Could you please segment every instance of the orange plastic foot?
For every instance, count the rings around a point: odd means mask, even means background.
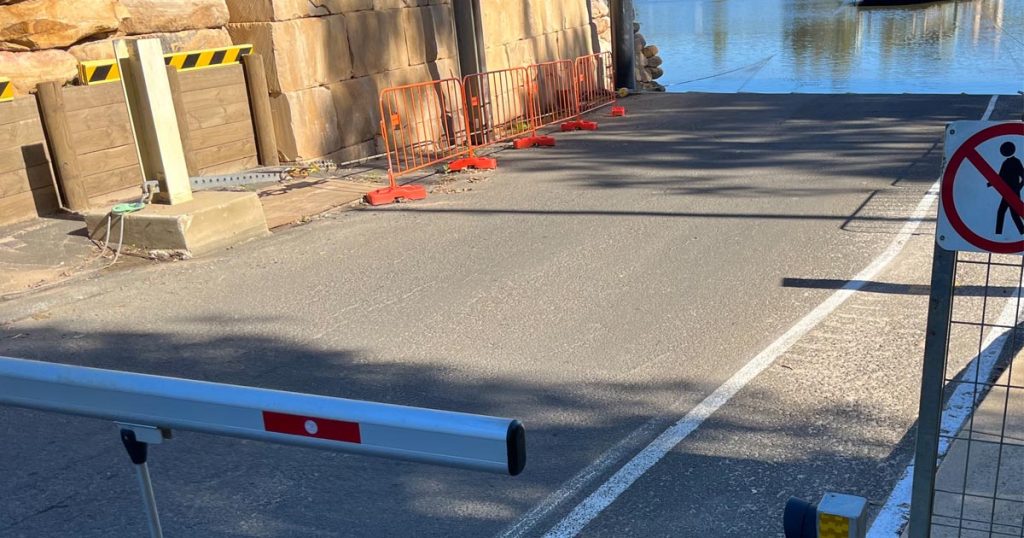
[[[613,106],[611,109],[611,117],[622,117],[626,116],[626,111],[625,107],[621,106]]]
[[[532,136],[530,137],[526,137],[515,140],[513,144],[515,149],[523,149],[535,147],[553,147],[557,144],[555,138],[550,136]]]
[[[459,172],[469,168],[484,170],[492,170],[497,168],[498,166],[496,159],[484,157],[468,157],[466,158],[456,160],[449,164],[449,170],[455,172]]]
[[[376,206],[389,204],[404,200],[421,200],[427,198],[427,192],[424,186],[418,185],[404,185],[393,188],[389,187],[372,191],[366,194],[365,199],[370,205]]]
[[[594,131],[598,130],[598,125],[596,122],[581,120],[577,120],[564,123],[560,126],[563,132],[568,131],[585,130]]]

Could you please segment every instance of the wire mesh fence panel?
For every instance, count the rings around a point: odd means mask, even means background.
[[[580,113],[585,113],[616,103],[614,64],[611,52],[605,52],[579,57],[575,61],[576,90]]]
[[[384,89],[380,96],[381,130],[389,165],[389,174],[393,179],[405,174],[443,163],[470,154],[471,146],[466,117],[465,96],[461,80],[455,79],[439,80]]]
[[[957,537],[1024,536],[1024,364],[1015,360],[1024,346],[1024,320],[1020,290],[1024,273],[1024,257],[958,252],[953,254],[953,292],[940,400],[943,411],[938,431],[937,470],[934,475],[933,498],[930,526],[931,536],[940,538]]]

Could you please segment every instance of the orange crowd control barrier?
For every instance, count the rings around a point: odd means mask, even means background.
[[[388,172],[389,186],[367,193],[366,200],[372,205],[389,204],[401,199],[416,200],[426,198],[426,189],[420,185],[398,185],[396,178],[432,166],[448,162],[449,170],[462,170],[468,168],[495,168],[497,164],[494,159],[476,157],[467,122],[466,100],[462,82],[457,79],[445,79],[384,89],[380,96],[381,130],[389,165]]]
[[[574,77],[574,66],[572,60],[561,60],[536,64],[528,67],[530,85],[534,110],[533,124],[540,127],[569,121],[578,116],[578,102],[575,94]]]
[[[556,143],[553,137],[537,135],[538,126],[534,120],[535,103],[532,95],[528,68],[520,67],[469,75],[463,79],[463,85],[467,100],[468,121],[473,145],[477,147],[513,140],[517,149],[538,146],[552,146]]]
[[[369,193],[366,198],[371,205],[391,203],[403,199],[416,200],[426,198],[426,189],[418,184],[398,185],[397,177],[446,162],[449,171],[459,171],[467,168],[492,169],[498,167],[495,159],[476,156],[475,149],[508,141],[518,148],[555,145],[554,137],[538,135],[538,128],[559,123],[562,131],[577,130],[597,130],[598,123],[581,118],[584,114],[612,104],[612,116],[625,116],[625,109],[617,105],[612,53],[599,53],[580,57],[575,60],[562,60],[469,75],[460,80],[453,78],[388,88],[380,94],[381,131],[388,160],[389,186]]]
[[[584,114],[612,104],[612,116],[625,116],[625,109],[616,105],[615,76],[613,58],[610,52],[587,55],[577,58],[575,62],[577,99],[579,104],[579,113]]]

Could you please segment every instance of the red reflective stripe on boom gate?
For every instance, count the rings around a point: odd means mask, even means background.
[[[269,411],[262,411],[265,430],[269,432],[345,442],[352,443],[361,443],[360,424],[353,422],[343,421],[273,412]]]

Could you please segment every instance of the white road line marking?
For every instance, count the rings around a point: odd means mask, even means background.
[[[971,360],[965,368],[963,383],[959,383],[944,408],[941,424],[941,435],[950,437],[959,432],[977,405],[988,392],[975,393],[973,383],[979,380],[988,380],[1009,338],[1011,330],[1000,327],[992,328],[983,343],[982,352]],[[909,518],[909,512],[913,480],[914,460],[910,464],[904,472],[877,516],[868,533],[868,538],[892,538],[900,535]],[[1012,327],[1024,313],[1024,309],[1017,311],[1018,298],[1021,291],[1019,287],[1017,293],[1009,299],[995,324]],[[941,436],[938,449],[939,465],[951,446],[951,438]]]
[[[869,538],[891,538],[900,535],[909,518],[914,468],[913,458],[897,482],[879,513],[876,517],[868,533]],[[998,100],[999,95],[993,95],[981,120],[986,122],[990,119]],[[942,428],[944,433],[951,424],[949,420],[954,420],[951,415],[947,415],[954,400],[952,398],[943,411]],[[983,349],[987,350],[999,335],[994,329],[986,340]],[[1011,299],[1001,314],[1000,319],[1013,314],[1013,302]],[[939,450],[939,460],[943,458],[949,447],[945,440],[941,440]],[[1002,325],[1010,325],[1015,320],[1011,317],[1008,322],[997,322]],[[1005,342],[1005,338],[998,346],[997,358]],[[972,367],[978,356],[970,363]],[[963,420],[956,427],[957,432]]]
[[[993,95],[984,114],[981,119],[981,121],[987,121],[990,119],[996,105],[999,95]]]
[[[835,310],[882,271],[903,249],[906,243],[916,232],[938,196],[939,181],[932,185],[893,241],[880,256],[754,358],[725,383],[641,451],[547,533],[545,537],[574,537],[674,447],[685,439],[716,411],[724,405],[744,387]]]

